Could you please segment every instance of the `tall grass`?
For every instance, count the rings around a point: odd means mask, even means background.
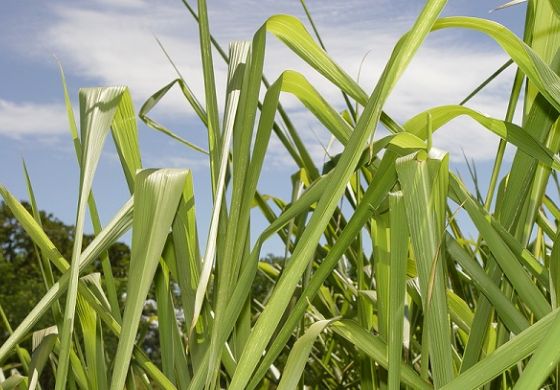
[[[65,260],[43,230],[37,212],[31,214],[1,185],[0,194],[40,250],[48,291],[21,324],[4,324],[12,334],[0,348],[0,361],[20,361],[15,372],[0,384],[4,388],[38,388],[42,370],[54,370],[57,389],[76,388],[252,389],[256,388],[469,389],[558,387],[560,327],[560,252],[558,195],[560,83],[560,18],[555,0],[529,0],[523,40],[493,21],[468,17],[438,18],[447,1],[428,0],[409,31],[398,41],[373,92],[366,92],[328,55],[303,0],[302,5],[317,37],[313,38],[298,19],[285,15],[270,16],[249,42],[232,42],[227,54],[212,37],[205,0],[198,0],[197,9],[183,1],[198,23],[206,100],[202,104],[181,76],[155,93],[141,108],[138,117],[149,126],[208,156],[211,175],[213,210],[196,210],[192,172],[186,169],[143,169],[138,142],[136,114],[126,87],[80,89],[80,118],[77,126],[62,74],[69,124],[81,173],[73,257]],[[517,68],[506,118],[491,118],[464,105],[436,106],[399,124],[383,111],[385,101],[430,31],[452,28],[473,29],[497,41]],[[465,183],[449,169],[449,154],[431,147],[438,128],[459,116],[467,116],[501,138],[488,188],[475,188],[485,199],[470,193]],[[91,186],[96,167],[110,131],[132,196],[107,226],[101,227]],[[340,90],[348,108],[338,113],[299,72],[285,71],[271,83],[262,75],[267,39],[278,39]],[[208,131],[207,152],[157,123],[148,113],[176,83]],[[345,148],[319,168],[279,100],[280,94],[293,94]],[[257,185],[273,132],[297,165],[291,199],[280,199]],[[157,300],[161,362],[153,363],[136,342],[143,305],[152,286]],[[106,249],[130,229],[133,237],[126,303],[119,302]],[[214,73],[213,46],[228,65],[225,111],[220,119]],[[286,261],[272,264],[262,260],[261,246],[275,234],[285,243]],[[206,247],[200,248],[196,212],[211,215]],[[251,210],[259,209],[270,224],[256,237],[251,237]],[[88,209],[97,237],[82,251],[81,242]],[[33,325],[50,309],[56,322],[49,329],[37,330]],[[84,268],[98,257],[103,263],[103,274],[83,274]],[[104,340],[109,333],[119,337],[115,355],[108,353]],[[522,125],[511,123],[521,94],[523,98]],[[506,144],[517,148],[511,165],[502,164]],[[472,242],[464,233],[466,219],[475,226],[478,238]],[[18,346],[32,334],[33,351]],[[375,134],[380,125],[390,132],[386,137]],[[183,311],[185,322],[177,321],[176,309]],[[464,210],[467,218],[456,219],[457,211]],[[55,281],[53,267],[63,276]],[[339,207],[343,198],[351,208]]]

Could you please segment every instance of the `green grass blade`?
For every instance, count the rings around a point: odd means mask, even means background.
[[[449,382],[454,376],[450,343],[451,336],[449,330],[449,325],[444,274],[443,245],[445,226],[441,216],[445,214],[445,200],[447,196],[448,170],[448,157],[444,155],[426,159],[425,151],[398,159],[396,167],[402,189],[409,229],[414,250],[419,278],[423,310],[425,318],[424,331],[428,331],[433,379],[436,386],[440,387]],[[430,175],[430,164],[436,164],[436,175]]]
[[[24,376],[23,376],[18,373],[14,373],[14,374],[10,376],[7,380],[0,382],[0,387],[1,385],[3,390],[22,390],[26,388],[27,388],[28,377]]]
[[[127,289],[127,300],[124,313],[122,326],[124,330],[120,338],[115,359],[115,366],[111,382],[111,389],[120,390],[124,386],[140,318],[142,307],[155,273],[166,239],[175,216],[186,178],[186,171],[166,169],[160,170],[142,170],[136,176],[134,200],[136,206],[133,223],[132,251]]]
[[[23,206],[4,186],[0,185],[0,194],[14,216],[22,226],[31,239],[39,248],[43,254],[45,256],[54,264],[57,269],[64,271],[69,268],[69,264],[62,256],[59,251],[46,234],[39,224],[27,210]]]
[[[208,117],[202,105],[189,87],[181,73],[176,65],[159,39],[156,36],[156,40],[161,49],[176,72],[179,78],[170,83],[164,87],[161,91],[165,90],[164,95],[170,87],[175,83],[178,84],[184,96],[187,100],[199,118],[206,127],[208,123]]]
[[[282,77],[282,91],[292,94],[297,97],[310,112],[317,117],[322,124],[342,143],[345,144],[348,142],[352,130],[350,125],[341,117],[336,110],[331,107],[328,103],[309,82],[303,75],[294,71],[288,70],[283,72]],[[268,106],[264,103],[263,108]]]
[[[312,324],[302,337],[299,338],[294,344],[289,355],[279,384],[278,385],[278,390],[289,390],[297,388],[301,377],[315,341],[320,334],[333,320],[321,320]]]
[[[42,371],[48,360],[50,355],[54,348],[55,343],[57,339],[57,331],[55,327],[44,329],[33,333],[33,352],[29,372],[29,390],[33,390],[37,388]]]
[[[131,194],[134,189],[134,181],[136,172],[142,168],[138,137],[138,131],[136,121],[136,116],[131,96],[128,89],[123,92],[119,105],[116,111],[111,125],[113,138]]]
[[[51,265],[46,255],[38,250],[37,246],[34,245],[40,265],[43,277],[47,291],[54,283],[54,277]],[[29,175],[25,160],[23,160],[23,168],[25,176],[27,190],[32,210],[33,216],[38,225],[39,228],[42,228],[42,223],[34,192]],[[57,322],[62,318],[62,311],[58,302],[53,307],[53,316]]]
[[[176,384],[177,380],[175,376],[175,353],[177,344],[182,344],[181,340],[174,340],[174,334],[173,327],[176,327],[176,321],[171,292],[170,288],[169,271],[166,265],[160,263],[160,267],[155,277],[155,283],[156,297],[158,312],[158,322],[159,340],[161,359],[163,372],[172,383]]]
[[[82,333],[84,342],[86,363],[87,369],[86,374],[88,378],[88,382],[91,388],[108,388],[108,383],[107,372],[105,362],[105,353],[101,328],[96,314],[92,307],[86,302],[84,298],[78,295],[77,308],[78,318],[82,329]],[[97,283],[99,283],[99,274],[97,274]]]
[[[163,133],[190,148],[201,153],[208,154],[208,152],[202,148],[186,140],[164,126],[147,115],[154,108],[173,86],[175,83],[179,84],[183,91],[188,90],[188,88],[181,79],[176,79],[159,90],[147,99],[140,109],[138,116],[146,125],[154,129]],[[207,122],[206,116],[204,116],[203,124]],[[203,113],[199,113],[201,116]]]
[[[475,30],[484,33],[496,41],[516,63],[538,90],[546,99],[553,106],[560,111],[560,77],[553,72],[534,51],[512,32],[498,23],[488,20],[470,17],[446,17],[438,20],[433,27],[434,31],[446,28],[463,28]]]
[[[69,358],[73,328],[77,291],[79,268],[79,259],[81,251],[86,208],[93,180],[94,173],[98,163],[102,148],[118,104],[124,90],[124,87],[111,87],[107,88],[100,88],[84,89],[80,91],[80,109],[82,153],[80,176],[80,189],[76,220],[76,231],[70,269],[70,277],[60,338],[61,342],[61,350],[56,378],[56,389],[61,390],[65,388],[67,377]]]
[[[398,390],[400,387],[400,363],[402,359],[403,342],[404,312],[406,281],[406,271],[408,255],[408,230],[403,196],[401,192],[389,193],[390,215],[390,226],[391,230],[390,247],[391,266],[389,272],[389,296],[388,343],[388,369],[389,373],[388,384],[388,390]]]
[[[210,162],[210,168],[212,188],[212,194],[215,195],[217,190],[218,171],[220,150],[219,148],[221,137],[215,82],[214,67],[212,58],[212,54],[209,25],[206,0],[198,0],[199,32],[201,55],[204,79],[205,96],[207,117],[208,139]]]
[[[478,86],[466,97],[458,105],[464,105],[469,101],[475,96],[489,84],[504,71],[510,67],[513,63],[513,60],[509,59],[499,68],[487,78]]]
[[[478,388],[504,372],[505,370],[533,353],[543,339],[551,330],[550,326],[557,317],[558,310],[555,310],[509,341],[501,346],[485,358],[481,360],[442,388],[447,390],[454,389],[471,389]]]
[[[192,331],[197,322],[202,306],[217,249],[216,245],[219,228],[221,214],[226,211],[221,209],[225,202],[224,196],[226,189],[226,180],[228,164],[235,123],[235,120],[240,102],[242,85],[244,78],[245,67],[248,59],[249,49],[249,45],[244,42],[239,42],[230,46],[230,56],[231,60],[228,75],[228,93],[226,99],[226,110],[224,116],[224,130],[222,138],[221,153],[219,157],[218,177],[214,188],[215,192],[215,201],[211,219],[207,242],[208,242],[202,264],[202,268],[196,292],[192,320],[190,324],[190,333]]]
[[[64,95],[66,109],[70,132],[73,142],[79,167],[82,167],[82,159],[83,155],[82,144],[79,137],[74,115],[74,111],[70,99],[67,87],[65,75],[61,64],[59,62],[60,73]],[[117,318],[121,318],[113,275],[109,258],[107,253],[103,253],[101,257],[102,266],[106,282],[109,298],[111,302],[113,313]],[[99,234],[102,229],[94,196],[91,190],[88,199],[88,204],[91,220],[95,234]],[[117,113],[124,108],[132,104],[129,93],[125,91],[117,108]],[[117,150],[120,156],[124,154],[120,152],[120,145],[117,141]],[[127,176],[127,172],[125,168],[125,176]]]
[[[488,117],[478,112],[463,106],[455,106],[450,105],[444,106],[436,107],[416,115],[404,124],[404,128],[423,139],[427,139],[427,117],[431,115],[432,121],[433,131],[435,131],[453,119],[463,115],[470,117],[495,134],[504,140],[511,143],[527,154],[537,159],[547,166],[552,166],[556,169],[560,169],[560,160],[549,149],[534,138],[531,134],[515,124],[500,120]]]
[[[196,293],[199,283],[201,264],[201,259],[199,251],[198,236],[196,223],[195,204],[192,172],[188,172],[182,198],[180,202],[178,211],[174,222],[172,231],[173,237],[174,256],[176,264],[175,267],[170,267],[172,273],[174,268],[177,275],[173,275],[177,281],[181,291],[181,301],[185,319],[185,332],[193,322],[194,310]],[[189,344],[191,362],[194,368],[198,367],[198,349],[204,349],[207,345],[197,342],[198,337],[190,337]],[[203,326],[207,323],[207,319],[204,314],[197,322],[201,327],[195,328],[197,333],[203,334],[206,330]]]
[[[535,351],[529,363],[523,371],[519,379],[515,385],[514,389],[522,389],[539,388],[555,368],[560,361],[560,351],[557,349],[560,342],[560,316],[557,314],[550,326],[548,334],[546,334]]]

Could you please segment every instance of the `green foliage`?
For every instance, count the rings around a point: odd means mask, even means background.
[[[414,389],[538,388],[558,385],[560,249],[557,171],[560,167],[560,76],[560,18],[552,1],[529,1],[523,40],[493,21],[467,17],[439,17],[447,1],[428,0],[410,30],[398,41],[375,88],[368,94],[329,56],[304,1],[300,1],[320,43],[315,42],[300,20],[288,15],[273,15],[256,31],[251,42],[233,42],[227,54],[212,37],[205,0],[198,0],[196,11],[186,0],[182,1],[198,23],[206,100],[203,106],[181,75],[153,94],[140,110],[139,117],[149,126],[209,158],[213,202],[208,233],[205,248],[200,247],[193,173],[187,169],[143,169],[132,98],[126,87],[81,89],[79,132],[63,77],[70,129],[81,174],[75,230],[38,212],[26,170],[32,207],[22,205],[4,188],[3,266],[16,266],[44,280],[38,301],[30,310],[23,278],[11,275],[17,300],[25,300],[25,309],[5,306],[10,317],[4,324],[8,336],[0,347],[0,361],[5,369],[16,363],[19,369],[2,386],[33,385],[48,359],[58,388],[94,388],[233,389],[311,388]],[[502,47],[510,58],[459,105],[446,105],[422,111],[401,125],[382,110],[390,94],[430,31],[464,27],[487,35]],[[489,187],[482,188],[474,172],[475,196],[451,170],[449,154],[431,147],[440,127],[463,114],[500,138]],[[132,196],[106,227],[101,227],[91,184],[109,130],[112,136]],[[348,109],[340,113],[299,73],[287,70],[270,84],[263,74],[268,32],[340,90]],[[147,116],[176,83],[208,132],[208,152]],[[279,100],[282,93],[293,94],[344,149],[318,167]],[[298,167],[292,178],[292,192],[289,200],[263,193],[258,184],[271,137],[277,138]],[[506,118],[492,118],[466,107],[467,102],[511,63],[517,66]],[[212,45],[229,66],[224,117],[220,121]],[[285,244],[284,256],[262,258],[262,245],[274,234]],[[251,216],[259,210],[269,223],[259,235],[251,236]],[[130,262],[125,248],[112,246],[127,230],[133,230]],[[511,123],[525,82],[522,123]],[[517,148],[512,164],[503,164],[506,144]],[[83,234],[87,209],[95,229],[92,237]],[[477,237],[471,240],[464,232],[464,221],[473,223]],[[24,344],[34,330],[50,326],[33,334],[35,350]],[[391,134],[380,137],[375,133],[382,124]],[[125,287],[127,300],[121,305],[116,298]]]

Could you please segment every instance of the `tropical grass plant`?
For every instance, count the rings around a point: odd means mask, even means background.
[[[39,388],[42,370],[54,370],[57,389],[152,388],[178,389],[331,388],[394,389],[558,388],[560,325],[560,253],[558,192],[560,85],[560,17],[556,0],[528,0],[523,40],[493,21],[468,17],[439,17],[447,1],[428,0],[411,28],[396,45],[374,90],[367,93],[328,55],[304,0],[300,0],[315,35],[314,39],[297,18],[283,14],[270,17],[248,42],[233,42],[227,54],[211,36],[206,1],[198,0],[197,8],[183,2],[198,23],[206,100],[202,104],[181,74],[147,100],[137,116],[149,126],[208,156],[213,201],[206,247],[200,247],[192,172],[186,169],[143,169],[135,111],[127,87],[80,89],[79,131],[62,74],[69,124],[80,170],[79,200],[76,213],[76,235],[72,258],[64,258],[42,228],[31,184],[27,180],[33,213],[29,213],[5,187],[0,186],[2,198],[36,244],[48,291],[20,325],[2,321],[11,335],[0,348],[0,361],[13,371],[0,384],[4,388]],[[473,29],[494,39],[511,58],[460,104],[433,107],[400,124],[382,110],[388,97],[429,32],[451,28]],[[475,195],[450,168],[449,154],[431,147],[437,130],[458,116],[467,116],[501,138],[488,188],[477,185]],[[91,182],[110,131],[132,196],[106,227],[101,227]],[[262,75],[268,37],[279,40],[339,89],[348,108],[339,113],[299,72],[285,71],[271,83]],[[281,93],[293,94],[344,148],[319,168],[279,100]],[[148,115],[176,83],[208,132],[207,151],[180,136]],[[258,182],[273,132],[299,168],[292,177],[292,197],[286,200],[262,191]],[[492,118],[467,107],[469,99],[512,63],[516,68],[506,118]],[[155,364],[140,347],[137,334],[143,305],[152,286],[157,300],[161,363]],[[128,231],[132,231],[132,251],[125,304],[118,301],[107,248]],[[213,48],[228,65],[225,109],[220,119],[214,70]],[[262,260],[261,246],[275,234],[285,244],[285,260],[273,263]],[[251,211],[258,208],[269,224],[258,236],[251,236]],[[83,230],[88,209],[96,238],[82,251]],[[110,333],[119,339],[116,355],[109,356],[103,340]],[[48,310],[56,321],[47,330],[33,327]],[[82,273],[95,258],[103,262],[103,274]],[[523,95],[522,123],[513,124],[514,110]],[[516,149],[512,164],[503,165],[506,144]],[[474,224],[478,238],[473,241],[465,234],[464,222]],[[264,283],[265,294],[255,294],[254,280]],[[34,338],[32,351],[19,346],[28,337]],[[376,130],[383,126],[390,134],[380,137]],[[184,321],[177,321],[177,308],[183,311]],[[467,217],[456,218],[461,209]]]

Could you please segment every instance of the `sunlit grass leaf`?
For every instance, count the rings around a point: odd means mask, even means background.
[[[390,243],[390,254],[391,258],[389,274],[389,283],[388,332],[387,342],[388,346],[388,368],[389,374],[388,385],[390,390],[399,389],[400,383],[400,363],[402,359],[403,341],[403,332],[405,316],[405,307],[406,275],[408,252],[408,230],[406,216],[406,211],[404,205],[403,196],[401,192],[389,193],[391,234]]]
[[[148,116],[149,112],[155,107],[176,82],[181,86],[182,89],[188,88],[181,79],[176,79],[153,94],[141,107],[138,115],[140,119],[150,127],[167,135],[173,139],[196,151],[207,154],[208,152],[202,148],[192,143],[170,130],[166,127]],[[200,111],[199,115],[204,115],[206,114]],[[206,122],[206,117],[203,118]]]
[[[448,162],[448,156],[427,156],[426,152],[423,151],[398,159],[396,166],[406,208],[408,225],[414,250],[419,278],[423,310],[425,314],[423,331],[428,332],[428,336],[430,348],[430,360],[433,366],[434,384],[439,387],[450,381],[454,376],[451,354],[448,312],[444,274],[445,270],[444,251],[444,222],[446,210]],[[422,364],[428,364],[427,360],[423,360]],[[429,166],[434,166],[433,171]]]
[[[545,380],[556,367],[560,360],[560,354],[557,347],[560,342],[560,318],[557,313],[556,317],[550,326],[550,331],[542,340],[516,384],[515,388],[519,389],[534,388],[540,387]]]
[[[500,347],[450,382],[442,389],[469,388],[477,388],[488,382],[492,379],[503,373],[503,371],[530,355],[538,346],[541,341],[550,331],[550,327],[559,312],[555,310],[529,328]]]
[[[61,347],[61,352],[57,369],[56,382],[56,389],[61,390],[65,388],[67,377],[69,355],[72,348],[71,340],[73,329],[77,293],[79,269],[79,260],[82,248],[83,233],[87,203],[91,189],[96,168],[98,164],[104,142],[109,130],[118,105],[126,87],[109,87],[107,88],[98,88],[82,89],[79,94],[80,106],[80,126],[82,149],[82,155],[80,161],[80,187],[76,219],[76,229],[70,269],[70,276],[62,326],[60,331]]]
[[[312,324],[302,337],[299,338],[294,344],[291,351],[285,366],[283,372],[278,388],[280,390],[287,390],[296,388],[303,372],[314,342],[320,334],[333,320],[321,320]]]
[[[117,390],[124,386],[141,313],[149,288],[152,283],[155,272],[174,218],[185,183],[187,172],[183,170],[162,169],[158,170],[141,170],[136,176],[134,197],[135,209],[133,223],[132,250],[129,274],[129,282],[127,286],[127,300],[124,313],[122,327],[123,331],[120,337],[111,382],[111,388]]]
[[[33,390],[37,388],[42,371],[47,362],[57,340],[57,330],[56,326],[54,326],[33,333],[33,352],[29,370],[29,390]]]

